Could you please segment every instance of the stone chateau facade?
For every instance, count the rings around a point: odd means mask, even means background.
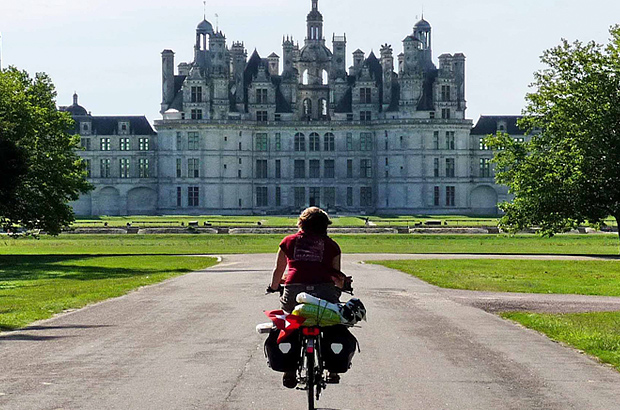
[[[74,114],[95,190],[73,204],[77,214],[287,214],[312,205],[343,213],[496,214],[497,202],[507,198],[507,189],[494,184],[490,152],[481,142],[482,137],[502,129],[519,136],[515,117],[483,117],[474,129],[466,116],[464,54],[440,54],[437,67],[432,59],[432,26],[423,18],[403,40],[403,51],[395,56],[391,45],[381,45],[379,56],[359,50],[353,52],[353,66],[346,68],[346,36],[333,35],[331,49],[327,46],[317,0],[312,0],[303,47],[287,36],[283,38],[281,59],[275,52],[263,59],[255,50],[249,57],[243,43],[233,42],[229,48],[225,35],[205,19],[196,28],[193,61],[175,65],[173,50],[162,51],[162,119],[155,121],[156,134],[144,117],[94,117],[78,105],[76,95],[72,106],[62,108]]]

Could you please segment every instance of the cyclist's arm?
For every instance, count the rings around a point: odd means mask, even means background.
[[[341,254],[338,254],[332,261],[332,267],[339,272],[340,272],[341,268]],[[344,284],[344,278],[339,275],[337,276],[332,276],[335,285],[340,288],[343,288]]]
[[[275,267],[272,274],[272,278],[271,282],[270,287],[274,290],[278,289],[283,275],[286,269],[287,265],[287,259],[286,255],[282,249],[279,249],[277,256],[276,263]]]

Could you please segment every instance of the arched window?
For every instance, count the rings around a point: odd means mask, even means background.
[[[305,151],[305,137],[303,133],[296,133],[294,137],[294,151]]]
[[[320,151],[320,137],[318,133],[311,133],[309,137],[309,151]]]
[[[329,83],[329,76],[327,71],[326,70],[322,70],[322,84],[324,85],[328,85]]]
[[[304,85],[308,85],[309,83],[309,74],[307,69],[305,70],[304,71],[302,77],[302,84]]]
[[[335,151],[335,137],[333,133],[326,133],[324,136],[324,151]]]
[[[303,113],[305,118],[310,118],[312,115],[312,101],[308,98],[306,98],[303,102]]]
[[[328,109],[327,100],[325,99],[320,99],[319,102],[319,117],[322,119],[327,119],[328,113]]]

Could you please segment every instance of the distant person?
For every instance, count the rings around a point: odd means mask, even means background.
[[[339,245],[333,240],[327,236],[327,228],[331,222],[326,212],[317,207],[309,207],[302,212],[297,223],[299,230],[296,234],[288,235],[281,241],[277,255],[276,265],[273,271],[270,289],[274,291],[279,288],[285,271],[288,265],[288,272],[284,281],[284,291],[280,299],[282,310],[291,314],[297,303],[296,298],[298,294],[304,292],[333,303],[338,303],[341,295],[341,289],[344,284],[345,275],[340,271],[341,263],[341,251]],[[285,387],[293,388],[297,385],[295,371],[283,373],[283,383]],[[332,379],[340,378],[337,374],[331,374]]]

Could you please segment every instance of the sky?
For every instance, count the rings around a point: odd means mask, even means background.
[[[78,93],[80,104],[95,115],[146,115],[151,122],[160,118],[161,86],[161,51],[167,49],[175,50],[175,64],[192,61],[196,26],[203,18],[204,9],[203,0],[0,0],[0,31],[2,35],[2,67],[13,65],[30,73],[47,72],[57,88],[57,105],[71,105],[74,91]],[[521,113],[534,72],[541,69],[540,56],[543,51],[559,44],[562,39],[607,43],[610,26],[620,23],[620,0],[436,0],[432,1],[408,0],[319,0],[319,9],[324,17],[324,33],[329,47],[333,34],[347,36],[348,67],[352,64],[352,52],[359,48],[368,54],[373,50],[378,56],[381,45],[392,44],[395,56],[402,51],[402,42],[422,15],[432,25],[433,59],[444,53],[464,53],[466,57],[466,80],[467,118],[476,122],[480,115],[517,115]],[[243,41],[250,55],[256,49],[263,58],[274,52],[282,57],[282,35],[292,35],[302,46],[305,35],[306,17],[311,8],[311,0],[207,0],[206,19],[225,33],[229,47],[235,41]]]

